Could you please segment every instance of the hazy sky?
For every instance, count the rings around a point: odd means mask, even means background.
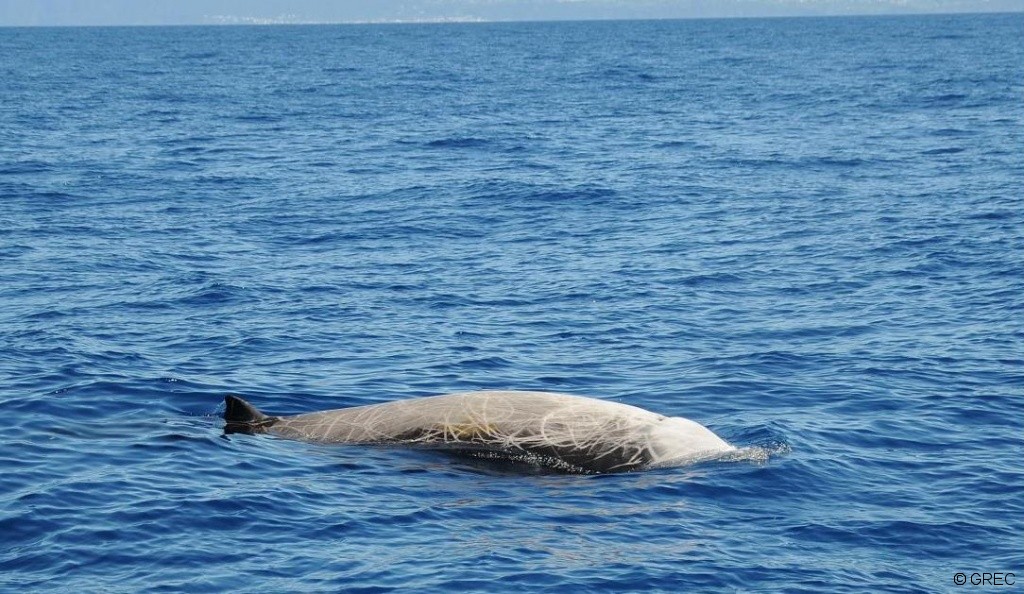
[[[740,16],[781,16],[1024,11],[1024,0],[0,0],[0,26],[20,25],[123,25],[342,22],[389,21],[597,19],[725,17]]]

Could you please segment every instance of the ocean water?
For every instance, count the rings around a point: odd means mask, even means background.
[[[0,29],[0,592],[910,592],[1024,592],[1024,15],[386,26]],[[530,471],[426,452],[320,445],[222,432],[223,395],[238,392],[269,413],[286,414],[482,388],[546,390],[589,395],[697,420],[758,458],[644,472],[585,476]],[[1008,585],[957,583],[959,571],[969,580],[1011,572]]]

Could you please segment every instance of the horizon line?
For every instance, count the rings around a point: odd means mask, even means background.
[[[715,20],[866,18],[1001,15],[1024,15],[1024,7],[1018,10],[982,10],[887,12],[863,12],[808,14],[724,15],[705,16],[700,15],[669,17],[602,17],[511,19],[493,19],[469,16],[440,17],[416,19],[300,20],[289,20],[294,15],[280,15],[276,17],[245,17],[230,15],[203,15],[213,21],[178,22],[172,23],[95,23],[73,24],[0,24],[0,28],[98,28],[199,27],[262,27],[285,26],[344,26],[399,25],[507,24],[594,22],[621,22]]]

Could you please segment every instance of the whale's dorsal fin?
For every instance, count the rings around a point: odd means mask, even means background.
[[[261,433],[280,419],[266,415],[261,412],[252,405],[240,397],[232,395],[225,395],[225,402],[226,408],[224,413],[225,427],[225,433]]]

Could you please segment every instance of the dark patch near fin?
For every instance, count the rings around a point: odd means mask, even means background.
[[[266,415],[241,398],[233,395],[225,395],[225,402],[226,407],[224,415],[225,425],[224,430],[226,434],[237,433],[244,433],[248,434],[261,433],[277,422],[279,418]]]

